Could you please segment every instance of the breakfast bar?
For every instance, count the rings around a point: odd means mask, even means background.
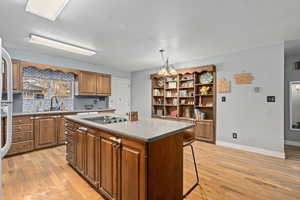
[[[126,200],[154,200],[158,199],[171,200],[181,200],[183,193],[183,132],[188,129],[192,128],[194,125],[190,123],[158,119],[141,119],[138,121],[130,121],[126,118],[118,116],[114,114],[104,114],[77,116],[67,116],[65,120],[65,130],[67,138],[67,160],[71,166],[99,192],[107,199]]]

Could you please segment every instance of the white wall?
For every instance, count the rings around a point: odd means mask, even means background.
[[[232,92],[228,94],[217,94],[217,113],[216,136],[217,141],[228,143],[234,143],[238,145],[244,145],[277,153],[284,155],[284,49],[283,42],[269,46],[256,48],[242,51],[228,55],[218,56],[205,59],[175,65],[176,69],[186,68],[211,64],[215,64],[217,68],[217,78],[224,77],[232,81]],[[142,116],[151,117],[151,89],[150,74],[158,71],[158,69],[134,72],[131,75],[132,81],[132,110],[138,110]],[[253,74],[255,78],[252,85],[236,85],[233,79],[233,75],[242,72],[249,72]],[[276,96],[276,103],[266,103],[266,96]],[[238,140],[234,141],[232,138],[232,131],[238,131]],[[254,86],[260,87],[260,93],[254,93]],[[221,103],[221,96],[227,96],[227,102]]]

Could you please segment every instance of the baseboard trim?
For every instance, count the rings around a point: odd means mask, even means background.
[[[287,145],[300,147],[300,142],[295,141],[285,140],[285,144]]]
[[[269,156],[285,159],[285,153],[283,152],[272,151],[261,148],[253,147],[245,145],[236,144],[222,141],[216,141],[216,145],[227,147],[231,148],[245,151],[252,152]]]

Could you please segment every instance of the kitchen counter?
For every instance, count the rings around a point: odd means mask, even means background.
[[[105,199],[142,200],[152,200],[156,199],[171,200],[183,200],[183,148],[184,130],[191,128],[195,125],[190,123],[159,119],[147,118],[143,118],[138,121],[130,121],[120,122],[122,119],[103,118],[93,119],[98,122],[89,121],[84,118],[91,118],[104,116],[121,117],[125,117],[114,114],[102,114],[65,116],[65,130],[67,138],[66,157],[67,162],[88,182],[96,187],[95,188]],[[111,123],[113,120],[120,121],[116,123]]]
[[[107,124],[101,124],[94,122],[89,121],[84,119],[85,118],[103,116],[114,116],[121,117],[115,114],[91,114],[93,115],[88,114],[83,116],[66,116],[65,118],[76,122],[82,124],[95,128],[110,132],[119,134],[133,139],[140,140],[144,142],[151,142],[173,135],[182,132],[187,129],[192,128],[195,124],[190,123],[159,119],[149,118],[143,118],[136,121],[130,121],[117,123]],[[123,117],[125,116],[120,116]]]
[[[17,112],[13,113],[13,116],[24,116],[39,115],[56,114],[62,114],[77,113],[94,112],[111,112],[116,110],[114,109],[92,109],[90,110],[80,110],[64,111],[52,111],[36,112],[29,113],[21,112]],[[2,114],[2,116],[6,116],[4,115]]]

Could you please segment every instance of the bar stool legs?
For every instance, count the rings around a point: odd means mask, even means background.
[[[190,143],[186,145],[183,147],[190,146],[191,148],[192,154],[194,163],[194,167],[196,176],[196,183],[194,183],[194,184],[183,196],[183,198],[185,198],[198,186],[200,182],[198,172],[196,161],[194,151],[193,145]]]

